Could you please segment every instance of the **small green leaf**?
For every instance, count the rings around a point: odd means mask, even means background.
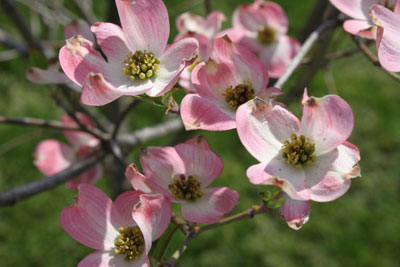
[[[159,238],[155,247],[152,254],[154,258],[160,261],[162,261],[163,258],[165,254],[168,249],[170,243],[177,229],[179,229],[179,225],[175,225],[171,224],[169,226],[163,235]]]

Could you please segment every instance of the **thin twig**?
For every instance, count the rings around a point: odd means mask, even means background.
[[[91,1],[86,1],[76,0],[72,0],[71,2],[78,10],[82,15],[85,20],[89,22],[89,24],[93,24],[98,21],[91,9]]]
[[[46,20],[48,24],[53,26],[55,27],[59,24],[65,25],[72,20],[70,18],[51,9],[42,3],[38,2],[39,1],[23,0],[18,0],[18,1],[26,6],[31,10],[40,15],[45,22]]]
[[[204,0],[205,10],[207,15],[211,13],[213,9],[212,8],[212,4],[211,2],[213,1],[209,0]]]
[[[329,62],[324,59],[333,38],[335,32],[337,28],[340,24],[339,18],[339,11],[330,4],[328,4],[325,11],[322,14],[322,18],[325,23],[332,20],[338,22],[333,25],[320,34],[319,38],[315,43],[310,57],[311,59],[310,64],[304,67],[301,73],[291,87],[286,91],[290,93],[288,93],[283,95],[281,99],[282,102],[287,104],[295,100],[297,101],[301,96],[304,88],[308,86],[318,72]]]
[[[183,123],[179,117],[174,119],[168,120],[160,124],[153,126],[144,128],[136,131],[132,133],[122,134],[117,138],[118,142],[121,144],[133,146],[144,143],[153,139],[164,136],[170,133],[178,131],[183,128]]]
[[[74,178],[81,173],[88,169],[96,163],[100,161],[106,155],[100,151],[91,155],[91,156],[74,163],[67,168],[62,171],[58,173],[24,185],[2,193],[0,195],[0,207],[9,206],[13,205],[18,202],[25,199],[38,194],[45,191],[52,189]]]
[[[270,210],[265,206],[263,205],[259,206],[255,205],[252,208],[246,211],[224,218],[217,222],[213,224],[206,225],[202,227],[197,231],[197,236],[201,233],[223,225],[238,221],[244,219],[248,218],[252,218],[256,215],[266,213]]]
[[[6,141],[8,142],[3,142],[0,146],[0,157],[2,156],[11,150],[17,147],[19,147],[26,143],[34,140],[37,139],[43,135],[43,131],[38,129],[34,131],[30,131],[22,135],[19,135],[9,140]]]
[[[360,52],[360,50],[358,49],[350,49],[352,50],[340,51],[339,51],[326,55],[325,60],[326,61],[330,61],[347,57],[349,57]],[[312,63],[311,59],[307,58],[304,58],[301,63],[302,65],[306,65]]]
[[[114,156],[119,162],[123,168],[125,170],[128,165],[128,164],[125,159],[120,146],[119,145],[114,139],[112,139],[108,141],[108,144],[111,151]]]
[[[206,225],[200,228],[196,231],[191,232],[187,234],[185,239],[182,243],[177,251],[175,251],[173,255],[166,265],[169,266],[174,266],[178,260],[185,251],[190,241],[196,237],[200,234],[204,232],[215,228],[221,226],[241,220],[246,219],[253,218],[255,215],[268,213],[269,209],[263,205],[260,206],[254,205],[251,209],[222,219],[214,224]]]
[[[126,116],[129,112],[138,102],[135,98],[121,113],[119,116],[118,120],[116,121],[112,135],[112,139],[114,139],[117,135],[121,125]]]
[[[89,128],[84,124],[83,124],[77,116],[75,111],[73,110],[67,105],[59,98],[55,96],[53,96],[53,97],[58,105],[63,108],[68,115],[72,119],[76,122],[81,130],[88,133],[101,140],[104,141],[109,139],[109,135],[108,134],[103,132],[96,128],[91,129]]]
[[[40,43],[39,39],[36,38],[32,33],[27,23],[16,7],[14,1],[6,0],[0,0],[0,2],[5,12],[10,18],[14,23],[29,46],[34,48],[38,50],[44,56],[44,52],[43,48]]]
[[[172,214],[171,221],[177,226],[178,226],[181,231],[186,235],[190,233],[189,232],[190,226],[187,224],[188,223],[177,216],[173,213]]]
[[[373,65],[379,67],[386,73],[395,80],[399,82],[400,82],[400,75],[396,73],[389,71],[382,67],[378,59],[371,51],[365,43],[358,37],[353,35],[352,38],[355,43],[361,52],[370,60]]]
[[[0,116],[0,123],[7,124],[12,124],[24,126],[30,126],[48,128],[58,129],[63,130],[78,131],[82,131],[82,129],[78,127],[74,126],[67,126],[62,123],[63,122],[57,121],[53,121],[34,118],[25,117],[23,118],[14,118],[2,116]]]
[[[14,50],[18,51],[20,55],[24,57],[28,57],[29,55],[29,48],[15,40],[14,39],[12,36],[10,36],[0,29],[0,44],[8,48],[14,49]]]
[[[310,50],[315,42],[319,39],[322,33],[338,24],[336,19],[332,19],[325,22],[321,25],[314,31],[313,31],[304,43],[296,55],[292,60],[290,64],[287,68],[285,72],[279,79],[275,84],[274,87],[281,88],[282,88],[287,81],[292,75],[297,68],[301,63],[303,59],[307,54]]]

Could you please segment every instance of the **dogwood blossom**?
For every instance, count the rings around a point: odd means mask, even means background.
[[[59,68],[59,64],[58,60],[56,61],[50,61],[48,69],[42,69],[35,67],[29,68],[26,72],[26,78],[30,81],[34,83],[41,84],[67,84],[68,86],[76,91],[81,92],[81,88],[72,82],[64,73],[60,72]],[[86,21],[78,19],[71,22],[66,25],[64,31],[64,39],[68,39],[78,34],[89,40],[93,43],[95,42],[94,36],[90,29],[90,25]]]
[[[242,104],[256,96],[267,99],[275,97],[281,93],[281,90],[276,88],[267,88],[269,78],[267,70],[260,60],[246,48],[232,42],[228,36],[216,39],[215,46],[214,57],[210,59],[205,63],[201,63],[196,66],[192,73],[192,82],[196,90],[197,94],[189,94],[185,96],[181,103],[181,114],[186,130],[201,129],[219,131],[232,129],[236,128],[235,113],[237,108]]]
[[[375,33],[374,24],[370,16],[369,12],[371,7],[376,4],[383,5],[390,8],[393,8],[397,0],[329,0],[333,5],[342,12],[352,18],[345,21],[343,27],[346,31],[352,34],[357,35],[361,37],[371,39],[375,39]]]
[[[179,32],[174,41],[182,40],[180,39],[191,37],[195,38],[199,44],[199,50],[198,57],[194,63],[189,67],[184,70],[181,74],[180,78],[179,83],[182,87],[188,91],[194,92],[192,84],[190,79],[191,71],[195,65],[210,58],[214,49],[214,42],[217,34],[221,28],[222,22],[226,20],[224,14],[219,11],[213,11],[208,15],[206,19],[200,16],[187,12],[184,13],[179,16],[176,21],[176,25]]]
[[[127,266],[138,267],[149,267],[150,265],[148,254],[151,248],[152,242],[160,237],[164,232],[168,226],[170,221],[172,212],[170,202],[163,196],[159,194],[154,194],[148,195],[138,191],[130,191],[120,194],[113,203],[111,199],[99,189],[89,184],[81,184],[78,188],[78,195],[73,205],[63,209],[60,216],[60,221],[62,228],[76,240],[84,245],[97,250],[87,256],[79,262],[78,267],[108,266],[123,267]]]
[[[351,135],[353,127],[353,113],[348,104],[341,97],[334,95],[328,95],[322,98],[309,97],[306,90],[303,99],[303,114],[301,122],[290,112],[279,105],[275,105],[257,98],[239,107],[236,118],[239,137],[245,148],[261,163],[251,166],[247,171],[247,175],[253,184],[275,185],[281,187],[287,199],[281,210],[281,214],[291,226],[297,229],[307,221],[310,208],[309,200],[324,202],[332,201],[343,195],[350,186],[351,179],[360,176],[360,169],[357,164],[360,159],[358,148],[345,140]]]
[[[232,21],[233,28],[223,31],[220,36],[227,34],[235,43],[239,43],[247,47],[257,53],[268,70],[270,77],[277,78],[283,74],[289,64],[300,48],[299,42],[293,38],[287,35],[288,27],[288,19],[283,9],[277,4],[273,2],[261,0],[255,0],[254,4],[244,4],[235,10]]]
[[[400,1],[397,1],[393,11],[381,5],[376,5],[372,6],[371,11],[371,16],[374,23],[377,27],[377,33],[376,40],[378,56],[380,64],[386,69],[390,71],[396,72],[400,72]]]
[[[219,156],[209,148],[207,141],[204,137],[198,136],[174,147],[150,147],[140,152],[140,161],[145,175],[139,173],[135,165],[131,165],[126,173],[128,179],[136,189],[142,189],[144,184],[154,192],[163,194],[172,202],[181,204],[181,216],[188,221],[208,224],[213,223],[224,217],[226,213],[230,212],[237,203],[239,199],[239,195],[236,191],[226,187],[206,187],[219,176],[223,168],[223,163]]]
[[[162,0],[115,0],[123,29],[113,23],[98,22],[91,27],[92,32],[96,35],[97,41],[107,59],[106,61],[98,50],[93,49],[93,43],[79,35],[67,40],[65,45],[61,48],[59,56],[61,66],[67,76],[82,88],[81,102],[88,105],[104,105],[124,95],[137,95],[145,93],[150,96],[161,96],[173,87],[184,68],[192,63],[199,43],[193,38],[185,38],[166,47],[169,35],[169,19],[167,10]]]
[[[88,156],[98,149],[100,145],[100,140],[87,133],[78,131],[71,131],[65,130],[64,135],[71,145],[68,145],[58,141],[49,139],[39,143],[35,150],[34,163],[39,170],[46,175],[52,175],[57,173],[70,166],[74,162]],[[80,183],[89,183],[94,184],[102,177],[103,171],[103,166],[99,163],[93,167],[79,175],[74,179],[67,182],[67,187],[72,190],[76,190]],[[94,127],[92,123],[88,117],[81,113],[78,113],[78,117],[84,125],[90,128]],[[71,118],[66,115],[64,115],[61,120],[65,126],[78,126]]]

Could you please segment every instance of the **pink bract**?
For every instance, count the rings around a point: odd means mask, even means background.
[[[235,11],[233,15],[232,22],[233,28],[223,31],[220,36],[227,34],[235,43],[239,43],[255,52],[259,54],[261,60],[267,68],[270,77],[277,78],[282,75],[301,46],[298,41],[287,35],[288,27],[288,19],[283,9],[277,3],[260,0],[255,0],[254,4],[244,4],[239,6]]]
[[[343,26],[346,31],[352,34],[357,35],[364,38],[373,39],[375,38],[374,25],[369,14],[369,11],[372,6],[376,4],[383,5],[387,5],[391,7],[395,4],[396,0],[329,0],[333,5],[342,12],[352,18],[344,22]]]
[[[135,189],[140,189],[144,184],[154,192],[162,194],[173,202],[181,204],[181,216],[185,219],[189,221],[201,223],[213,223],[224,217],[224,215],[231,211],[239,199],[239,195],[236,191],[226,187],[206,187],[219,176],[223,169],[223,163],[219,156],[209,148],[208,144],[204,137],[198,136],[174,147],[150,147],[144,150],[140,154],[140,160],[145,175],[140,174],[134,165],[128,167],[126,174]],[[186,182],[189,184],[188,191],[181,195],[172,192]]]
[[[308,97],[306,90],[303,99],[303,114],[301,122],[285,108],[262,100],[258,98],[248,102],[239,108],[236,115],[238,133],[241,141],[245,147],[260,163],[252,166],[246,171],[251,183],[279,186],[290,200],[282,207],[281,214],[293,227],[298,228],[307,221],[310,206],[304,202],[311,200],[321,202],[333,201],[343,195],[350,188],[350,179],[360,176],[360,169],[358,165],[360,158],[358,148],[346,141],[353,129],[353,114],[349,105],[341,97],[334,95],[328,95],[322,98]],[[301,166],[299,158],[297,165],[289,164],[288,156],[284,157],[283,149],[293,140],[293,135],[306,137],[304,143],[313,144],[314,149],[304,160],[310,159]],[[293,152],[294,157],[301,147],[296,147]]]
[[[35,150],[35,158],[34,163],[39,170],[44,174],[49,176],[57,173],[68,167],[74,162],[91,154],[99,147],[101,141],[87,133],[76,131],[64,131],[64,135],[71,145],[67,145],[56,140],[45,140],[38,144]],[[102,177],[103,171],[102,165],[100,163],[79,175],[74,179],[67,182],[67,187],[72,190],[76,190],[80,183],[90,183],[94,184]],[[89,118],[83,114],[78,113],[78,117],[83,124],[93,129],[93,125]],[[61,120],[65,126],[78,126],[69,116],[64,115]]]
[[[377,27],[377,34],[376,41],[379,61],[382,66],[386,69],[390,71],[396,72],[400,72],[400,5],[400,1],[397,1],[393,11],[380,5],[376,5],[372,6],[371,11],[372,20]]]
[[[93,43],[78,35],[68,40],[60,51],[59,57],[61,66],[68,77],[82,88],[82,93],[81,102],[88,105],[105,105],[124,95],[137,95],[145,93],[150,96],[161,96],[173,87],[183,70],[194,58],[199,43],[193,38],[186,38],[166,47],[169,35],[169,20],[167,10],[162,0],[116,0],[117,7],[122,27],[111,23],[99,22],[92,26],[92,32],[96,35],[98,44],[107,58],[107,62],[100,53],[92,47]],[[159,59],[159,63],[153,62],[143,68],[139,66],[145,65],[141,53],[147,56],[152,56],[153,60]],[[132,65],[125,60],[132,60],[139,68],[137,72],[144,76],[133,74]],[[122,71],[126,68],[129,75]],[[157,68],[147,69],[153,67],[156,63]],[[134,59],[135,55],[139,60]]]
[[[63,73],[59,71],[59,66],[58,61],[56,62],[50,63],[49,67],[46,70],[35,67],[29,68],[26,72],[26,78],[30,81],[34,83],[41,84],[67,84],[71,88],[80,93],[82,89],[75,84]],[[83,20],[76,20],[69,23],[65,26],[64,35],[64,39],[68,39],[78,34],[94,43],[94,36],[90,29],[89,24]]]
[[[214,47],[214,42],[215,38],[221,27],[222,22],[226,20],[224,14],[218,11],[214,11],[209,14],[206,19],[200,16],[187,12],[182,14],[177,18],[176,23],[177,28],[179,32],[174,41],[182,40],[180,39],[191,37],[195,38],[199,44],[199,51],[197,60],[193,63],[193,67],[186,68],[182,73],[180,77],[179,83],[182,87],[188,91],[194,91],[193,87],[190,80],[191,70],[197,63],[207,60],[211,57]]]
[[[148,195],[138,191],[131,191],[125,192],[118,196],[114,202],[109,198],[99,189],[89,184],[81,184],[78,188],[78,195],[73,205],[68,207],[64,208],[60,216],[60,223],[64,230],[76,240],[84,245],[97,250],[81,260],[78,266],[82,267],[105,266],[130,266],[141,267],[150,266],[148,255],[153,241],[159,238],[164,232],[168,226],[170,221],[172,212],[170,202],[163,196],[159,194]],[[121,232],[121,227],[124,231],[133,227],[138,227],[143,239],[144,244],[138,245],[143,250],[137,259],[127,262],[124,260],[125,254],[116,254],[117,242]]]
[[[206,62],[201,63],[196,66],[192,73],[192,83],[196,90],[197,94],[189,94],[185,96],[181,103],[181,114],[186,130],[203,129],[217,131],[227,130],[236,128],[235,115],[237,106],[232,106],[228,100],[229,92],[233,93],[241,88],[245,88],[252,91],[251,95],[247,96],[243,93],[243,99],[236,99],[240,102],[244,102],[256,96],[267,99],[281,94],[280,90],[276,88],[267,88],[268,82],[268,73],[264,65],[257,57],[244,47],[234,44],[227,36],[215,40],[215,46],[214,57]]]

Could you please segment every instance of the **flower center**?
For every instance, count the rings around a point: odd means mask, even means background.
[[[172,182],[168,187],[172,194],[177,198],[183,200],[194,201],[198,198],[202,197],[204,194],[200,189],[200,184],[201,184],[196,177],[192,176],[191,175],[187,177],[183,174],[182,174],[175,177],[174,178]]]
[[[315,147],[314,143],[304,136],[302,135],[298,137],[296,134],[291,134],[291,141],[284,141],[282,149],[282,156],[286,161],[287,164],[293,165],[297,168],[301,168],[305,166],[310,166],[316,159],[315,155],[311,155],[315,152]]]
[[[249,100],[254,98],[255,97],[255,93],[251,86],[252,85],[244,84],[240,84],[235,87],[230,86],[230,87],[226,89],[225,93],[221,95],[225,97],[225,100],[233,110],[237,110],[238,107],[243,104]]]
[[[115,238],[114,244],[116,247],[114,251],[116,255],[125,254],[124,262],[132,262],[140,257],[144,250],[144,238],[142,233],[138,226],[134,226],[132,227],[128,227],[126,228],[120,227],[118,231],[120,233],[116,239]]]
[[[276,41],[276,30],[268,26],[266,26],[261,28],[258,31],[258,40],[262,43],[266,45],[269,45]]]
[[[133,80],[143,80],[149,78],[154,78],[157,76],[157,72],[159,72],[160,66],[159,68],[160,58],[155,58],[154,54],[150,52],[142,51],[137,50],[133,55],[131,51],[127,56],[127,59],[124,60],[124,65],[127,67],[122,68],[122,72],[129,76]]]

